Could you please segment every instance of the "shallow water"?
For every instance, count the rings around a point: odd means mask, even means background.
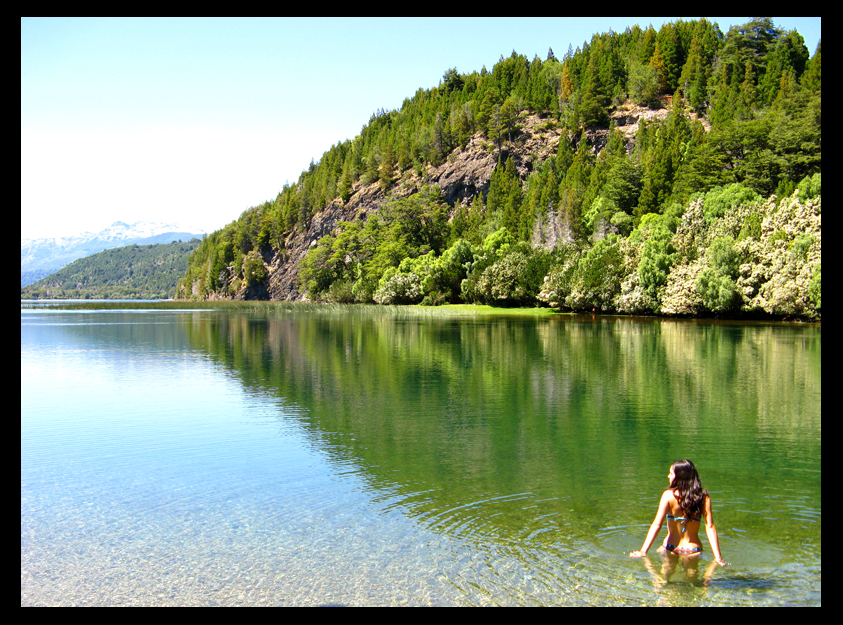
[[[21,311],[21,605],[819,605],[821,601],[821,327],[615,318],[420,317],[370,310],[315,313]],[[638,561],[626,555],[641,545],[656,508],[671,460],[693,458],[711,495],[727,568],[713,567],[708,543],[697,567],[653,555]]]

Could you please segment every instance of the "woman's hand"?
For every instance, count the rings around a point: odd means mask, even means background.
[[[725,561],[721,559],[716,560],[716,562],[721,566],[730,566],[730,563]]]
[[[630,552],[629,556],[635,558],[637,558],[642,557],[646,555],[645,553],[639,550],[635,551]]]

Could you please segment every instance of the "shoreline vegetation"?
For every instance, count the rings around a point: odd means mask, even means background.
[[[445,304],[437,306],[407,305],[347,304],[314,302],[251,300],[186,301],[182,300],[113,301],[21,300],[21,310],[115,311],[150,310],[245,312],[264,313],[285,313],[302,312],[416,316],[420,317],[517,316],[539,318],[565,317],[594,319],[601,318],[698,321],[703,322],[731,321],[735,322],[806,323],[821,325],[821,319],[751,314],[738,314],[718,316],[669,315],[644,315],[616,314],[599,312],[565,311],[548,307],[505,307],[482,304]]]

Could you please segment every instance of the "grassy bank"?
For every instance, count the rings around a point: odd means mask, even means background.
[[[21,309],[98,310],[206,310],[272,312],[365,312],[369,314],[408,314],[424,316],[447,316],[494,315],[546,317],[561,314],[549,308],[509,308],[467,304],[451,304],[434,307],[413,305],[409,306],[386,306],[363,304],[352,305],[336,304],[321,304],[301,302],[255,301],[232,301],[228,300],[199,302],[163,300],[152,302],[67,302],[60,301],[21,305]]]

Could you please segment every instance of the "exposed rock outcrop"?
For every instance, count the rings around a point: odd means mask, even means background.
[[[403,173],[389,192],[391,196],[405,197],[417,192],[426,185],[437,184],[450,207],[471,201],[475,195],[487,193],[491,177],[499,158],[504,159],[511,157],[520,176],[525,180],[536,163],[556,154],[562,131],[535,115],[522,117],[518,135],[500,149],[478,133],[472,137],[464,148],[457,148],[444,163],[430,168],[421,176],[411,169]],[[254,299],[268,296],[272,300],[306,300],[306,295],[300,292],[298,278],[300,265],[308,249],[322,237],[332,233],[341,221],[364,221],[373,213],[377,212],[387,199],[387,195],[378,183],[364,185],[358,182],[354,187],[352,195],[346,204],[338,197],[312,217],[306,228],[292,232],[285,241],[283,250],[264,249],[264,261],[269,273],[266,290],[258,293],[252,288],[241,287],[234,297],[238,299]]]
[[[469,204],[477,194],[485,195],[488,190],[492,174],[499,160],[504,161],[511,157],[520,178],[525,181],[535,166],[556,154],[564,132],[554,122],[535,115],[521,115],[517,134],[500,146],[493,144],[479,132],[469,139],[465,147],[455,149],[442,164],[430,167],[421,175],[412,169],[403,172],[389,191],[390,196],[404,197],[417,192],[426,185],[438,185],[446,202],[453,208],[462,203]],[[377,182],[366,185],[357,182],[347,203],[337,197],[312,217],[305,228],[296,230],[288,235],[281,250],[267,248],[261,251],[269,275],[263,288],[243,286],[236,291],[235,299],[303,300],[307,298],[299,289],[299,267],[308,249],[317,243],[320,238],[333,232],[341,221],[364,221],[387,201],[388,195]],[[653,110],[627,102],[611,113],[610,117],[623,135],[630,151],[641,121],[662,119],[669,114],[666,108]],[[552,210],[537,219],[532,239],[533,244],[551,248],[572,238],[572,230],[563,217]],[[606,145],[611,131],[607,129],[597,129],[586,132],[595,154]]]

